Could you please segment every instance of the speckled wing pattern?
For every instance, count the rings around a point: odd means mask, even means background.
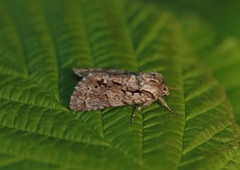
[[[72,110],[77,111],[86,111],[102,109],[109,107],[113,107],[127,105],[144,103],[148,101],[153,100],[153,96],[148,92],[139,90],[140,88],[139,82],[141,78],[138,73],[135,73],[124,71],[108,70],[96,69],[74,69],[75,73],[79,76],[84,78],[77,85],[73,94],[71,97],[70,106]]]

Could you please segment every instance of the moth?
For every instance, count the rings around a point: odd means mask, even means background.
[[[164,97],[169,95],[169,88],[166,84],[166,82],[161,74],[154,72],[147,73],[145,72],[134,72],[117,70],[95,69],[74,69],[75,74],[82,78],[82,79],[75,88],[70,100],[70,108],[74,111],[87,111],[103,109],[109,107],[114,107],[128,105],[137,105],[137,112],[133,112],[130,121],[132,125],[135,117],[139,110],[141,110],[156,101],[160,101],[162,105],[166,107],[170,112],[175,113],[170,108],[163,98]]]

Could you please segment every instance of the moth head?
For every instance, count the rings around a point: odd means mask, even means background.
[[[142,77],[143,81],[142,80],[143,89],[150,92],[157,97],[164,96],[168,96],[169,94],[169,89],[167,85],[166,86],[166,82],[161,74],[159,74],[154,72],[152,73],[142,73]]]
[[[162,96],[168,96],[169,94],[169,89],[167,85],[166,85],[162,87]]]

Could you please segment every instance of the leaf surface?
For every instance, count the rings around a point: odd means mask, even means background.
[[[100,2],[83,0],[79,1],[70,0],[50,1],[6,1],[0,1],[0,33],[0,161],[0,169],[170,169],[229,169],[239,164],[239,138],[232,114],[231,105],[222,87],[192,53],[179,24],[173,15],[168,11],[159,11],[157,7],[136,2],[105,0]],[[129,118],[132,113],[133,106],[128,106],[106,109],[101,111],[81,112],[74,113],[69,108],[69,100],[72,92],[79,79],[71,70],[76,67],[83,68],[108,68],[138,71],[156,71],[164,75],[169,85],[180,89],[173,91],[166,100],[172,109],[179,113],[177,117],[156,103],[145,109],[142,114],[137,115],[134,126],[129,125]]]

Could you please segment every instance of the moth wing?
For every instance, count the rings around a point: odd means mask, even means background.
[[[81,69],[75,68],[74,70],[73,68],[74,73],[80,77],[84,77],[88,76],[88,75],[90,71],[91,70],[93,69]]]
[[[124,103],[125,99],[124,100],[125,96],[124,93],[121,89],[121,87],[115,86],[110,83],[104,83],[104,78],[103,80],[102,75],[94,74],[82,79],[78,84],[75,89],[76,89],[71,97],[70,106],[71,109],[75,111],[88,111],[92,110],[103,109],[107,107],[118,106],[126,105],[126,103]]]

